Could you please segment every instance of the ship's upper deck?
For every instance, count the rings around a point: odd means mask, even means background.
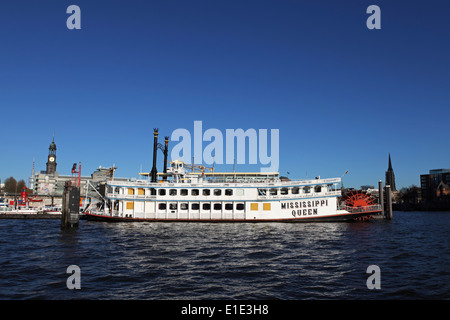
[[[197,187],[203,185],[213,187],[265,187],[285,187],[315,185],[321,185],[331,187],[335,190],[340,188],[341,178],[336,178],[322,179],[318,178],[306,180],[291,180],[287,178],[280,177],[278,172],[215,172],[209,168],[199,165],[190,165],[178,160],[170,162],[172,166],[168,167],[167,173],[158,173],[159,182],[150,182],[151,173],[147,172],[142,172],[138,174],[145,179],[133,179],[127,182],[121,181],[117,184],[110,180],[109,185],[133,186],[154,187],[160,188],[163,187]],[[192,171],[187,171],[188,167]]]

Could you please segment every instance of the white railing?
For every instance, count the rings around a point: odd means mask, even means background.
[[[40,208],[29,208],[19,207],[16,209],[13,207],[0,207],[0,213],[36,213],[42,211],[42,209]]]
[[[260,187],[266,183],[268,188],[273,187],[305,186],[316,185],[329,185],[342,182],[340,178],[319,179],[303,180],[298,180],[282,181],[278,179],[263,179],[261,178],[257,180],[247,179],[242,180],[238,179],[234,181],[231,179],[224,180],[222,177],[218,177],[212,180],[209,178],[202,181],[194,182],[191,183],[183,182],[176,183],[172,181],[168,181],[163,183],[153,183],[145,180],[127,181],[108,181],[107,186],[114,187],[132,187],[136,188],[143,187],[155,187],[159,188],[164,187],[199,186],[208,186],[216,184],[221,186],[225,183],[231,186],[242,186],[240,185]]]
[[[142,200],[143,199],[148,199],[152,200],[156,199],[157,196],[155,195],[133,195],[114,193],[106,193],[106,198],[111,199],[115,199],[117,198],[129,200],[138,199]]]
[[[375,205],[360,207],[352,207],[344,205],[342,207],[341,205],[338,209],[347,211],[351,213],[357,213],[374,212],[381,211],[381,205]]]
[[[260,194],[258,195],[258,199],[277,199],[284,200],[302,198],[307,198],[329,196],[337,196],[335,197],[341,196],[341,190],[336,190],[338,191],[330,191],[317,193],[315,192],[308,193],[290,194],[286,194],[280,195],[282,194],[272,195],[268,194],[264,195]]]

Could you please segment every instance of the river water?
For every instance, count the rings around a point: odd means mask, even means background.
[[[393,221],[378,220],[369,222],[337,223],[148,223],[110,223],[81,221],[77,230],[61,230],[59,220],[0,220],[0,299],[222,299],[279,299],[283,300],[324,299],[450,299],[450,212],[395,212]],[[66,283],[71,274],[66,272],[70,265],[78,265],[80,289],[69,290]],[[367,268],[373,264],[380,269],[369,282],[379,284],[379,289],[369,289],[366,282],[373,273],[367,273]]]

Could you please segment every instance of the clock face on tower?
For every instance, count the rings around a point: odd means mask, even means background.
[[[54,156],[50,156],[49,159],[50,162],[54,162],[55,161],[55,157]]]

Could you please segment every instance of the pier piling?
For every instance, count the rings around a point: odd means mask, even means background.
[[[386,201],[385,216],[387,220],[391,220],[393,216],[392,211],[392,196],[391,187],[390,185],[386,185],[386,191],[385,189],[386,197]]]
[[[62,228],[70,228],[77,227],[79,223],[79,216],[80,194],[80,187],[72,185],[71,181],[66,181],[64,188],[63,197],[62,209],[61,224]]]
[[[378,184],[379,196],[379,204],[381,208],[381,214],[384,215],[384,200],[383,187],[383,183],[381,179]]]

